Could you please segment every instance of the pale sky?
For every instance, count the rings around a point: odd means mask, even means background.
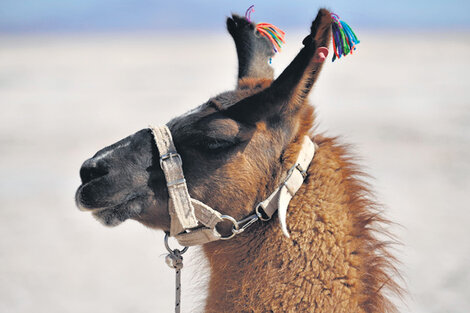
[[[255,4],[254,20],[270,22],[281,27],[303,27],[312,21],[319,7],[326,7],[340,15],[347,22],[355,27],[378,29],[470,29],[470,0],[427,1],[423,0],[398,0],[394,1],[364,0],[334,0],[330,1],[298,0],[275,0],[249,1],[203,0],[199,1],[181,0],[176,1],[146,0],[0,0],[0,32],[79,32],[153,30],[212,29],[223,32],[224,18],[232,12],[243,14],[251,4]]]

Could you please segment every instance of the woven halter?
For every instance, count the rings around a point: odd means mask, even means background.
[[[242,232],[258,220],[269,221],[277,210],[281,228],[286,237],[290,237],[286,225],[286,213],[291,199],[300,188],[307,175],[306,171],[312,160],[315,152],[315,144],[306,135],[303,140],[302,146],[295,164],[288,170],[282,183],[271,195],[256,206],[253,214],[238,221],[229,215],[224,215],[190,196],[188,190],[182,167],[182,160],[175,148],[169,128],[165,126],[149,127],[153,134],[160,156],[160,165],[164,173],[168,189],[169,199],[168,207],[171,219],[170,236],[175,237],[181,246],[191,246],[204,244],[213,241],[224,239],[229,239]],[[232,234],[225,237],[216,230],[216,225],[225,220],[233,222]]]

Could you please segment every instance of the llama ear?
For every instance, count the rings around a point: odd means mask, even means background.
[[[233,14],[231,18],[227,18],[227,29],[233,38],[234,40],[237,52],[239,68],[238,73],[238,80],[246,77],[273,79],[273,69],[268,63],[269,59],[274,55],[273,47],[269,40],[257,32],[254,24],[246,19],[237,15]]]
[[[296,110],[305,103],[305,101],[320,73],[325,59],[328,53],[328,46],[331,39],[331,26],[332,22],[331,13],[325,9],[320,9],[315,19],[312,23],[309,36],[308,34],[303,41],[304,46],[291,63],[272,84],[269,89],[275,98],[282,99],[284,108],[288,110]]]
[[[270,116],[279,115],[278,118],[287,117],[296,112],[304,104],[309,93],[320,72],[328,51],[327,47],[331,38],[331,26],[332,20],[330,12],[325,9],[321,9],[312,24],[310,33],[303,41],[304,46],[298,54],[285,70],[281,74],[268,88],[250,97],[244,99],[234,105],[227,110],[228,114],[233,114],[235,118],[249,122],[254,122],[263,116]]]

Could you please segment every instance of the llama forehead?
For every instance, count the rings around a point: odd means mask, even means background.
[[[173,131],[176,131],[180,129],[187,129],[191,125],[209,114],[218,111],[222,111],[227,109],[249,95],[253,94],[253,91],[241,90],[230,91],[224,92],[216,96],[211,98],[205,103],[194,108],[179,116],[174,118],[167,123],[168,127]]]
[[[184,131],[189,129],[188,128],[200,119],[206,115],[205,113],[209,108],[209,103],[205,103],[195,108],[190,110],[185,113],[170,120],[167,124],[174,136],[174,132],[180,130]]]
[[[210,98],[207,102],[179,116],[174,118],[167,123],[167,125],[172,131],[181,128],[188,130],[188,126],[211,113],[218,111],[222,111],[226,110],[240,101],[265,89],[270,85],[272,81],[271,79],[257,78],[246,78],[239,80],[237,89],[223,92],[214,97]]]

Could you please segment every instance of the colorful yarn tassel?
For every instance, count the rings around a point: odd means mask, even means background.
[[[360,42],[354,32],[347,23],[341,20],[337,14],[331,12],[331,17],[333,21],[332,26],[333,48],[334,52],[332,62],[340,58],[349,54],[352,54],[356,47]],[[268,23],[258,23],[255,28],[261,35],[265,37],[271,42],[273,49],[276,53],[281,51],[281,47],[285,42],[285,32],[273,25]],[[246,10],[245,17],[251,23],[251,15],[254,11],[254,5],[252,5]]]
[[[285,33],[277,27],[271,24],[267,23],[258,23],[256,26],[256,30],[262,35],[269,39],[273,46],[273,49],[276,53],[281,51],[281,47],[284,42],[285,44],[284,36],[285,38]]]
[[[263,36],[267,38],[271,43],[273,45],[273,49],[276,53],[281,51],[281,47],[284,42],[285,44],[285,32],[273,25],[268,23],[258,23],[256,26],[256,30]],[[255,11],[254,9],[254,5],[251,5],[247,10],[245,14],[245,18],[251,23],[251,13]]]
[[[351,53],[356,49],[356,45],[360,43],[360,42],[353,31],[347,23],[341,20],[337,14],[331,13],[331,16],[333,20],[332,27],[333,46],[334,50],[332,61],[333,63],[338,57],[338,59]]]

